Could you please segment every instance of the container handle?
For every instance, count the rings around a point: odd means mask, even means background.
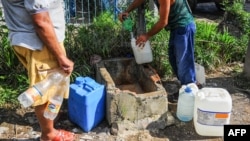
[[[198,92],[197,93],[197,97],[201,100],[205,98],[205,93],[200,91]]]
[[[85,89],[90,92],[95,89],[94,88],[94,87],[89,84],[86,83],[84,86]]]
[[[199,90],[199,89],[195,83],[190,83],[186,85],[189,86],[192,90],[192,91],[194,94],[195,96]]]

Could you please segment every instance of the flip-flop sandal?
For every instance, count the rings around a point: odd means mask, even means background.
[[[58,129],[58,134],[55,136],[57,137],[55,137],[51,140],[44,140],[40,139],[40,141],[75,141],[76,139],[75,138],[75,134],[71,132],[64,130],[60,129],[59,131]]]

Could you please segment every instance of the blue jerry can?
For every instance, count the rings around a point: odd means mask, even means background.
[[[77,77],[74,84],[70,84],[70,91],[69,95],[68,104],[69,120],[74,123],[76,124],[84,130],[82,131],[88,132],[94,128],[96,126],[104,119],[105,115],[105,111],[106,107],[105,103],[106,93],[105,86],[97,83],[92,78],[88,77]]]

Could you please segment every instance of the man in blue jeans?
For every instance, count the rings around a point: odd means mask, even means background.
[[[159,12],[159,20],[145,33],[137,36],[136,42],[139,46],[144,45],[147,40],[151,37],[159,32],[164,28],[166,30],[170,30],[169,51],[168,49],[169,60],[174,72],[181,84],[181,85],[185,85],[189,83],[196,83],[195,69],[194,48],[194,38],[196,30],[196,26],[190,9],[186,0],[153,0],[158,8]],[[119,20],[123,23],[123,18],[128,16],[130,12],[137,8],[142,4],[143,4],[145,0],[134,0],[128,8],[124,12],[119,15]]]

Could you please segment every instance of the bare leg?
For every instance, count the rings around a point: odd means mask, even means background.
[[[74,141],[76,136],[75,135],[74,133],[64,130],[60,129],[58,130],[54,128],[54,124],[55,120],[50,120],[44,117],[43,114],[46,107],[46,104],[44,104],[35,107],[35,113],[39,122],[39,123],[41,130],[41,135],[40,140],[43,141]]]
[[[39,122],[39,123],[41,130],[41,139],[45,140],[49,140],[54,138],[56,136],[57,132],[57,131],[54,127],[54,121],[52,120],[46,119],[43,115],[46,105],[47,104],[43,104],[43,105],[36,106],[35,109],[35,113]]]

